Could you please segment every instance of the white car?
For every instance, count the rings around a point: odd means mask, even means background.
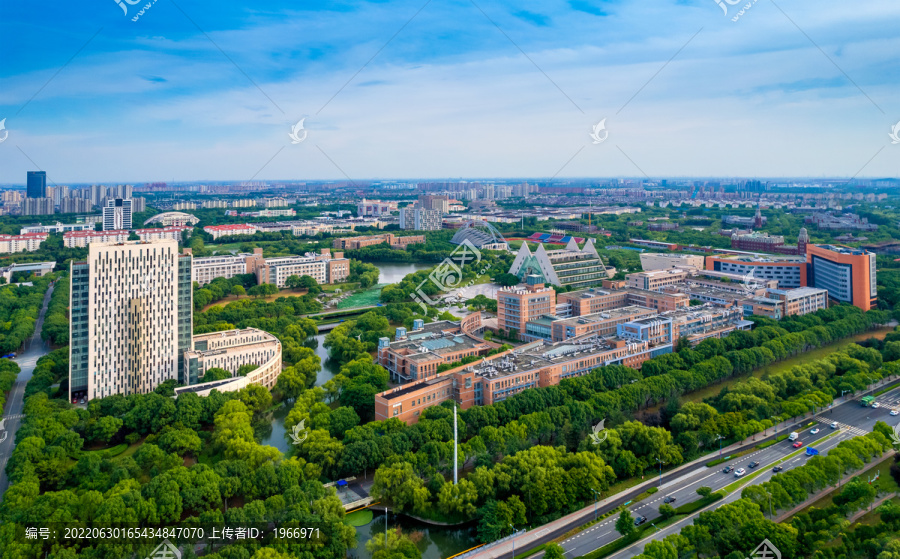
[[[874,402],[871,406],[873,409],[881,407],[880,406],[880,404],[878,402]]]
[[[900,415],[900,412],[896,411],[898,410],[891,410],[890,414],[891,416],[895,416]]]
[[[818,433],[820,429],[816,428],[810,431],[811,434],[814,435]]]
[[[736,470],[734,474],[735,477],[739,477],[743,476],[746,472],[744,468],[740,468]]]

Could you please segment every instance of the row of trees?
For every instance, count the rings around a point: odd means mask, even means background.
[[[35,325],[41,309],[44,296],[50,284],[57,277],[54,273],[30,280],[33,285],[10,285],[0,287],[0,354],[5,354],[17,351],[27,339],[34,334]]]
[[[20,367],[14,362],[8,359],[0,359],[0,410],[3,410],[6,399],[6,394],[11,390],[20,371]]]
[[[50,341],[54,345],[60,346],[69,344],[69,324],[68,311],[70,287],[68,274],[59,274],[58,280],[54,285],[47,311],[43,321],[41,335],[42,339]]]
[[[255,274],[239,274],[230,278],[218,277],[202,287],[195,282],[193,288],[193,302],[195,311],[199,311],[208,305],[223,299],[227,296],[242,296],[246,294],[248,290],[256,286],[257,282]]]
[[[864,480],[857,478],[846,484],[833,498],[833,505],[823,509],[814,508],[794,517],[791,523],[776,523],[765,516],[780,510],[785,510],[805,501],[812,493],[837,484],[843,476],[857,470],[890,447],[890,441],[885,435],[892,430],[880,421],[873,433],[842,442],[825,456],[813,456],[802,466],[774,476],[769,482],[744,488],[741,499],[701,513],[692,524],[683,528],[681,532],[647,544],[638,559],[668,559],[693,556],[722,557],[737,559],[747,556],[766,538],[780,551],[782,557],[837,557],[860,556],[874,557],[878,553],[850,553],[864,551],[857,536],[851,536],[844,516],[871,504],[877,491]],[[883,522],[876,530],[866,526],[866,535],[883,534],[900,529],[900,507],[890,504],[881,509]],[[879,550],[886,548],[887,541],[883,541],[873,547]],[[839,537],[843,540],[835,547],[832,541]],[[876,543],[879,538],[870,538],[869,543]],[[883,559],[890,559],[889,555],[877,555]]]

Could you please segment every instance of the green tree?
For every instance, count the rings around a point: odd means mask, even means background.
[[[554,542],[550,542],[544,549],[544,559],[565,559],[564,550],[560,545]]]
[[[246,295],[246,289],[241,285],[233,285],[230,291],[231,295],[238,297],[241,297]]]
[[[202,378],[201,378],[200,382],[208,382],[228,379],[232,378],[232,374],[226,370],[218,367],[212,367],[206,371]]]
[[[659,510],[660,515],[665,519],[671,518],[676,515],[676,511],[671,505],[663,503],[665,504],[660,505]]]
[[[710,487],[706,486],[699,486],[696,491],[700,496],[704,498],[708,497],[712,494],[712,490]]]
[[[630,512],[626,509],[621,512],[615,523],[615,528],[623,537],[628,538],[635,533],[636,529],[633,518]]]
[[[389,530],[385,535],[379,532],[366,543],[366,549],[371,555],[373,559],[421,559],[421,553],[413,542],[406,536],[401,533],[399,529]]]

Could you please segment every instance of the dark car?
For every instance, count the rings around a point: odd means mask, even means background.
[[[634,522],[635,526],[638,526],[642,524],[647,521],[647,518],[643,516],[639,516],[635,518]]]
[[[749,464],[749,468],[754,468],[758,466],[759,464],[759,462],[757,461],[754,461]]]
[[[779,472],[783,471],[783,467],[779,465],[773,468],[773,472]]]
[[[668,504],[676,501],[676,498],[671,496],[666,496],[664,499],[664,503]]]
[[[723,470],[723,473],[731,473],[734,469],[734,467],[729,465],[730,466],[726,466]]]

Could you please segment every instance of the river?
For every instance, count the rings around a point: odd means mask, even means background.
[[[460,528],[439,527],[427,525],[402,516],[390,515],[389,528],[399,527],[403,533],[412,538],[423,554],[423,559],[440,559],[460,552],[472,547],[476,537],[475,525]],[[261,444],[273,446],[287,454],[289,447],[285,437],[286,432],[284,421],[290,410],[289,406],[282,406],[271,413],[271,420],[255,426],[255,434]],[[330,360],[327,350],[324,346],[325,332],[307,339],[304,345],[313,349],[320,358],[322,367],[317,376],[315,386],[321,386],[339,372],[339,366]],[[409,263],[377,263],[380,273],[379,284],[390,284],[399,282],[408,274],[431,267],[431,264]],[[351,556],[360,559],[370,559],[371,555],[365,549],[365,545],[374,531],[383,531],[385,526],[383,508],[369,524],[357,528],[357,548],[349,551]]]

